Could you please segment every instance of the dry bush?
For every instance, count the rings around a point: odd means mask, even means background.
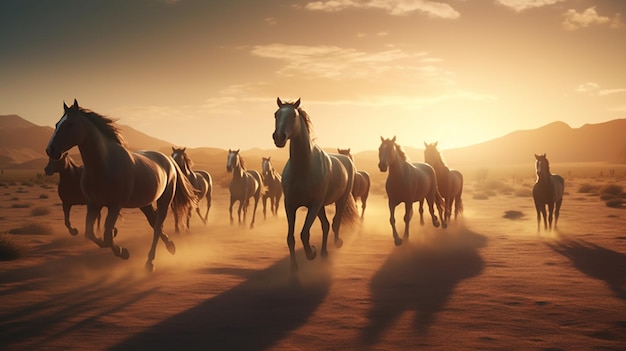
[[[14,240],[7,234],[0,234],[0,261],[5,261],[17,259],[23,256],[26,252],[25,248]]]
[[[605,203],[607,207],[616,208],[622,208],[624,204],[624,200],[620,198],[614,198],[606,201],[605,202]]]
[[[580,185],[578,191],[580,193],[596,193],[600,190],[600,186],[592,184],[586,183],[584,183]]]
[[[29,222],[18,228],[11,229],[8,233],[15,234],[22,234],[43,235],[48,235],[53,233],[53,230],[51,226],[47,224],[36,222]]]
[[[41,194],[39,197],[39,199],[47,199],[50,197],[46,194]]]
[[[15,209],[22,208],[28,208],[32,205],[28,203],[13,203],[11,206],[11,208],[17,208]]]
[[[48,207],[38,206],[40,207],[36,207],[31,210],[31,214],[34,216],[40,216],[47,215],[51,212],[50,211]]]
[[[618,184],[609,184],[604,186],[600,189],[600,193],[603,194],[607,194],[615,196],[621,196],[622,193],[623,195],[623,189],[622,185]]]
[[[532,197],[532,190],[527,188],[522,188],[517,190],[516,190],[514,194],[518,197]]]

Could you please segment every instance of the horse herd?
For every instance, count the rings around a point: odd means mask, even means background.
[[[60,173],[58,190],[63,206],[65,224],[71,235],[78,235],[78,230],[70,225],[69,212],[72,205],[87,204],[85,236],[102,248],[109,247],[117,257],[128,259],[129,251],[113,242],[117,232],[115,223],[122,208],[140,208],[153,230],[153,238],[145,268],[152,272],[157,242],[161,239],[170,253],[175,254],[175,245],[163,231],[163,224],[169,209],[174,213],[176,232],[180,230],[179,220],[188,226],[194,210],[206,226],[211,201],[213,182],[209,172],[191,169],[193,165],[184,148],[172,148],[171,156],[155,151],[130,151],[113,120],[81,107],[75,99],[72,106],[64,105],[64,114],[57,123],[46,149],[49,160],[45,174]],[[300,106],[300,99],[294,102],[284,102],[277,97],[278,108],[275,114],[275,129],[272,135],[275,146],[283,149],[289,140],[289,157],[281,175],[272,166],[270,158],[262,158],[262,172],[247,169],[239,150],[229,150],[226,167],[231,174],[229,211],[230,223],[234,224],[233,207],[235,202],[239,202],[237,213],[239,223],[245,223],[250,200],[255,200],[250,227],[254,226],[258,201],[262,200],[264,217],[268,198],[271,214],[276,215],[283,195],[288,227],[287,236],[292,273],[298,269],[295,254],[295,226],[297,209],[304,207],[308,210],[300,235],[306,257],[311,260],[317,256],[317,248],[309,243],[310,228],[317,217],[322,225],[321,257],[328,256],[327,239],[332,227],[334,247],[340,248],[343,243],[339,233],[342,224],[357,224],[364,216],[371,182],[368,172],[356,169],[349,149],[338,149],[338,154],[329,154],[316,145],[311,134],[312,119]],[[408,236],[414,203],[419,202],[420,224],[424,224],[423,205],[426,200],[433,226],[446,228],[454,213],[454,219],[463,211],[463,176],[459,171],[449,169],[437,148],[437,143],[425,144],[424,163],[411,163],[395,137],[388,139],[381,137],[378,166],[381,172],[388,172],[386,187],[394,245],[401,245]],[[536,155],[537,181],[533,189],[539,231],[541,214],[545,229],[552,226],[554,210],[556,228],[563,194],[563,177],[550,174],[548,161],[545,155]],[[395,223],[395,208],[402,202],[405,206],[403,239],[398,233]],[[102,239],[94,234],[95,220],[100,227],[100,214],[103,207],[108,207]],[[66,153],[74,146],[78,146],[84,166],[78,166]],[[331,223],[327,217],[325,206],[335,204],[335,212]],[[199,201],[204,198],[207,203],[204,215],[200,210]],[[355,200],[360,198],[362,206],[360,215]]]

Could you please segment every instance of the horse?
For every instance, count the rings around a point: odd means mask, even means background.
[[[70,108],[64,103],[64,113],[58,122],[46,148],[47,155],[54,160],[61,158],[62,154],[74,146],[78,146],[84,165],[84,171],[81,177],[81,188],[87,200],[87,207],[85,236],[102,248],[110,247],[116,257],[128,259],[130,254],[127,248],[118,246],[113,240],[115,223],[122,208],[140,208],[153,229],[153,239],[145,266],[147,270],[153,271],[156,247],[159,237],[165,244],[167,249],[171,254],[175,254],[175,245],[163,231],[163,224],[169,209],[181,216],[187,213],[197,202],[193,187],[173,160],[165,154],[154,151],[144,151],[130,152],[114,120],[79,106],[76,99]],[[95,218],[104,206],[108,211],[104,226],[103,239],[96,237],[93,229]]]
[[[463,204],[461,196],[463,189],[463,175],[457,170],[451,170],[446,164],[441,154],[437,149],[438,142],[430,144],[424,142],[425,147],[424,154],[425,162],[431,165],[435,170],[437,178],[438,191],[444,200],[445,208],[445,212],[444,223],[449,223],[451,218],[452,208],[454,204],[454,219],[463,211]]]
[[[281,176],[274,168],[271,162],[271,157],[262,157],[262,173],[263,183],[267,190],[263,195],[262,199],[263,201],[263,214],[266,219],[266,207],[267,199],[270,198],[270,207],[271,213],[275,216],[277,216],[280,199],[281,199],[283,192],[281,181]]]
[[[70,210],[73,205],[87,205],[87,199],[82,191],[80,183],[81,178],[84,171],[84,167],[77,165],[74,160],[70,157],[68,153],[63,153],[60,159],[54,159],[50,158],[44,169],[45,174],[50,176],[55,173],[59,173],[58,195],[62,202],[62,207],[64,215],[64,219],[65,225],[71,236],[77,236],[79,231],[71,226],[70,217]],[[98,212],[97,221],[97,225],[100,229],[101,214]]]
[[[335,213],[332,224],[335,248],[340,248],[344,242],[339,236],[340,225],[344,220],[349,224],[355,224],[358,220],[358,213],[351,191],[354,183],[355,171],[352,161],[345,155],[328,154],[315,144],[312,138],[312,123],[309,115],[300,106],[300,98],[295,102],[283,102],[277,97],[278,109],[275,113],[275,130],[272,135],[275,146],[282,149],[290,139],[289,158],[282,172],[282,185],[284,193],[284,204],[288,225],[287,242],[290,253],[291,272],[297,271],[298,267],[295,256],[295,244],[294,233],[297,208],[304,206],[308,210],[301,233],[301,238],[307,259],[312,260],[317,256],[316,248],[309,243],[311,226],[317,216],[320,220],[322,228],[322,244],[321,255],[323,259],[328,256],[327,241],[330,227],[324,205],[335,204]]]
[[[440,222],[434,212],[434,206],[436,206],[444,229],[446,224],[442,215],[443,200],[440,195],[437,188],[437,178],[434,168],[426,163],[410,163],[408,157],[401,146],[397,144],[395,135],[392,139],[386,139],[381,136],[381,144],[379,148],[379,171],[384,172],[389,171],[386,182],[386,189],[390,214],[390,222],[396,247],[402,245],[403,241],[399,236],[395,224],[395,208],[404,201],[405,207],[404,223],[405,222],[404,238],[408,240],[409,232],[409,224],[413,214],[413,203],[419,201],[420,224],[424,225],[423,214],[423,202],[426,198],[434,227],[440,227]]]
[[[199,199],[205,198],[207,202],[207,207],[204,217],[200,212],[199,206],[196,207],[196,212],[206,227],[209,212],[212,200],[212,191],[213,185],[211,176],[207,171],[201,170],[192,170],[191,167],[193,163],[191,159],[186,152],[186,148],[178,148],[172,147],[173,152],[171,156],[196,190],[196,194]],[[179,232],[178,218],[175,213],[175,228],[176,232]],[[186,225],[189,229],[189,222],[192,214],[189,212],[186,218]]]
[[[229,150],[227,161],[227,171],[233,173],[233,177],[230,183],[230,204],[229,208],[230,220],[231,226],[234,221],[232,213],[233,205],[235,201],[239,201],[238,214],[238,220],[239,224],[245,223],[246,219],[247,209],[249,205],[249,199],[254,196],[254,206],[252,219],[250,225],[251,230],[254,226],[256,211],[260,197],[265,194],[265,189],[263,185],[261,176],[259,172],[255,170],[246,170],[245,163],[238,150]],[[243,223],[241,216],[243,209]]]
[[[556,174],[551,174],[549,161],[545,153],[542,155],[535,154],[536,163],[535,164],[537,179],[533,187],[533,194],[534,202],[537,214],[537,231],[539,233],[541,217],[543,214],[544,230],[548,230],[548,223],[550,229],[552,229],[553,215],[554,212],[554,229],[556,229],[564,192],[564,178]],[[548,207],[548,215],[546,212],[546,204]]]
[[[352,192],[354,199],[360,198],[362,204],[361,219],[365,218],[364,217],[364,212],[367,205],[367,201],[371,184],[369,172],[362,170],[357,170],[355,174],[355,179],[353,187]],[[352,157],[351,153],[351,149],[342,149],[338,148],[338,153],[348,156],[354,163],[353,155]]]

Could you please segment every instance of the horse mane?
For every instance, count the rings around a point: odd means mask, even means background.
[[[191,158],[188,156],[186,152],[183,152],[183,157],[184,161],[189,167],[193,166],[193,162]]]
[[[240,165],[242,170],[246,170],[246,165],[244,160],[242,156],[240,155],[239,154]]]
[[[393,142],[396,149],[399,155],[403,161],[411,162],[403,147],[395,142]]]
[[[115,124],[116,120],[106,117],[88,109],[83,108],[79,106],[79,111],[106,137],[111,140],[123,146],[126,146],[126,143],[119,129]]]
[[[428,145],[426,149],[427,150],[429,150],[429,154],[433,155],[433,156],[437,161],[441,163],[442,166],[447,167],[447,165],[443,157],[443,156],[439,150],[437,150],[436,146]]]
[[[311,137],[312,141],[313,140],[313,136],[312,138],[313,132],[313,125],[310,117],[307,112],[300,107],[297,110],[304,121],[308,132]]]

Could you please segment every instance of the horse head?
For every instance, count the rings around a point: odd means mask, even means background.
[[[539,155],[535,154],[536,163],[535,165],[537,177],[541,177],[545,175],[549,175],[550,172],[549,167],[549,162],[545,153],[543,155]]]
[[[443,163],[443,161],[441,157],[441,155],[437,148],[438,144],[438,142],[430,143],[431,144],[424,142],[425,149],[424,150],[424,159],[426,163],[433,165],[439,165]]]
[[[85,137],[86,133],[84,124],[87,120],[83,118],[81,110],[76,99],[71,107],[69,107],[64,103],[64,113],[60,119],[55,125],[55,129],[46,148],[46,154],[52,159],[59,160],[64,153],[74,146],[78,145]]]
[[[344,155],[348,156],[350,159],[350,160],[354,161],[352,156],[351,154],[351,150],[350,148],[344,149],[337,148],[338,153]]]
[[[293,103],[284,102],[277,98],[277,104],[279,108],[275,113],[275,130],[272,135],[275,145],[280,148],[284,147],[286,143],[292,136],[296,135],[300,129],[299,124],[300,123],[299,112],[300,99]]]
[[[240,157],[239,153],[240,149],[234,150],[229,149],[229,152],[227,158],[227,170],[228,172],[232,172],[234,168],[240,167]]]
[[[396,160],[397,155],[395,151],[396,147],[396,135],[391,139],[386,139],[381,136],[381,144],[379,148],[379,162],[378,166],[381,172],[386,172],[390,164],[393,164]]]
[[[58,159],[49,158],[48,164],[45,166],[44,171],[46,175],[51,175],[55,173],[55,172],[59,172],[66,167],[68,154],[66,151],[62,156]]]
[[[272,169],[271,162],[271,157],[262,157],[262,174],[264,175],[268,175],[270,174]]]

